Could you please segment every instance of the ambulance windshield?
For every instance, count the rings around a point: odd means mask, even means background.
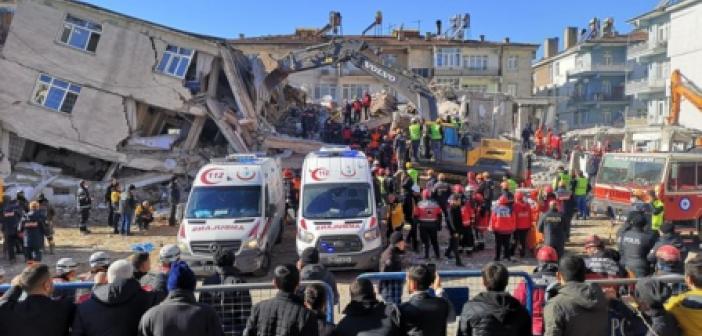
[[[371,193],[372,191],[369,185],[365,183],[352,183],[348,184],[327,184],[305,185],[303,195],[303,216],[308,219],[328,219],[351,218],[368,217],[372,215]]]
[[[192,189],[186,212],[186,218],[196,219],[219,218],[229,218],[258,217],[261,213],[261,186],[226,186],[224,187],[197,187]]]

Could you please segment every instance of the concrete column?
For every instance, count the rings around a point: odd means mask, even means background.
[[[0,128],[0,151],[2,154],[2,158],[0,161],[0,177],[7,177],[11,172],[11,165],[9,160],[10,156],[10,132]]]
[[[186,139],[183,145],[183,149],[189,150],[194,149],[198,142],[199,138],[201,134],[206,121],[208,117],[201,116],[203,117],[195,117],[195,118],[191,126]]]
[[[129,98],[124,98],[125,110],[127,120],[129,128],[131,134],[137,130],[137,103],[135,99]]]
[[[222,70],[222,62],[221,58],[215,58],[212,63],[212,66],[208,80],[208,85],[207,96],[214,98],[216,97],[216,91],[218,86],[220,73]]]

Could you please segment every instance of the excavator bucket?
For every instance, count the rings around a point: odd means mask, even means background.
[[[262,54],[258,56],[262,63],[267,74],[263,81],[263,85],[265,90],[269,91],[269,92],[273,90],[279,85],[288,77],[289,73],[283,70],[279,61],[274,58],[269,54]]]

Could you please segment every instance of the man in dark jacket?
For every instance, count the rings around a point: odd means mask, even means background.
[[[664,223],[660,228],[660,235],[652,248],[647,256],[647,260],[654,266],[656,262],[656,252],[658,248],[664,245],[671,245],[677,248],[680,252],[681,256],[681,260],[686,260],[688,251],[687,247],[685,246],[681,237],[675,232],[673,223]]]
[[[651,271],[647,257],[649,253],[655,244],[656,238],[653,232],[645,230],[647,222],[646,218],[642,215],[634,215],[631,220],[629,229],[622,232],[618,239],[619,250],[621,254],[621,263],[628,271],[632,273],[638,278],[650,275]]]
[[[389,245],[382,253],[380,258],[379,269],[380,272],[400,272],[403,270],[402,259],[402,255],[405,250],[405,242],[401,231],[394,231],[389,238]],[[384,301],[396,304],[400,304],[403,287],[403,281],[393,280],[384,280],[379,282],[379,290]]]
[[[505,291],[509,281],[508,269],[500,263],[492,262],[484,266],[481,271],[482,281],[487,291],[478,294],[470,301],[464,305],[461,315],[458,336],[486,336],[490,335],[503,336],[532,336],[531,321],[529,314],[519,301]]]
[[[645,278],[639,280],[636,284],[634,296],[637,303],[639,311],[643,312],[643,317],[651,328],[646,334],[646,336],[654,336],[658,335],[663,336],[677,336],[683,334],[675,317],[670,313],[665,310],[663,305],[672,295],[672,289],[663,282],[649,278]]]
[[[16,259],[16,251],[15,247],[19,244],[20,239],[18,233],[18,228],[22,215],[22,211],[16,203],[11,200],[8,195],[3,196],[2,213],[2,217],[0,221],[2,224],[2,231],[4,239],[4,247],[6,256],[9,262],[14,263]]]
[[[407,142],[408,140],[404,132],[406,131],[400,130],[397,134],[393,140],[393,148],[395,155],[396,153],[398,167],[404,167],[404,166],[408,159],[407,154]]]
[[[30,203],[30,211],[25,216],[20,225],[19,231],[23,234],[25,258],[26,261],[41,262],[42,260],[42,252],[44,244],[46,223],[45,215],[39,211],[39,202],[34,201]]]
[[[274,284],[279,291],[274,298],[263,301],[255,305],[244,332],[244,336],[318,336],[318,326],[314,314],[304,307],[302,300],[294,294],[300,280],[299,272],[294,265],[280,265],[274,269]]]
[[[349,287],[351,302],[345,307],[343,312],[344,316],[337,326],[333,336],[400,336],[400,314],[398,308],[393,304],[377,301],[372,282],[366,279],[356,279]]]
[[[559,257],[563,256],[564,254],[566,235],[564,223],[563,214],[558,211],[558,205],[556,201],[551,201],[549,204],[549,210],[541,215],[539,219],[537,228],[539,232],[543,233],[544,237],[544,245],[553,247],[556,250]]]
[[[108,284],[96,286],[90,299],[78,306],[72,329],[72,336],[132,335],[136,336],[138,332],[139,321],[144,313],[156,303],[153,294],[143,290],[139,284],[133,277],[133,268],[127,260],[117,260],[108,267],[107,274]]]
[[[452,189],[450,184],[446,182],[446,175],[442,173],[438,175],[437,182],[433,184],[432,191],[432,198],[438,203],[442,210],[444,218],[448,219],[448,200],[452,193]]]
[[[170,210],[169,217],[169,226],[176,226],[176,214],[177,206],[180,202],[181,194],[180,188],[177,180],[177,176],[173,176],[168,186],[169,194],[169,198],[168,198]]]
[[[216,310],[222,323],[222,327],[226,335],[241,335],[246,325],[246,323],[251,313],[252,303],[250,292],[245,290],[214,292],[202,292],[199,298],[199,302],[208,304]],[[221,249],[214,254],[214,261],[217,268],[216,273],[208,277],[203,280],[203,285],[228,285],[244,283],[246,282],[239,278],[239,271],[234,267],[235,261],[235,251],[229,249],[223,250]]]
[[[0,300],[0,334],[5,335],[20,336],[69,336],[69,328],[75,312],[75,305],[67,300],[52,300],[53,287],[49,267],[44,264],[33,264],[25,268],[21,273],[12,280],[11,287]],[[24,301],[19,301],[23,290],[28,294]]]
[[[77,200],[78,208],[80,215],[79,229],[82,234],[86,234],[91,233],[87,226],[88,221],[92,204],[92,199],[89,192],[88,187],[88,182],[85,180],[81,180],[79,186],[77,193]]]
[[[335,304],[338,303],[339,296],[335,279],[332,273],[327,270],[320,262],[319,257],[319,251],[314,247],[308,247],[303,251],[297,264],[300,274],[301,281],[323,281],[331,287],[334,293]],[[300,291],[303,292],[304,288]]]
[[[610,255],[606,251],[604,242],[597,235],[593,235],[586,238],[584,245],[585,255],[584,259],[587,269],[588,274],[596,274],[595,278],[609,278],[626,277],[626,271],[620,266],[616,260],[612,259]]]
[[[584,260],[578,256],[568,255],[560,259],[558,276],[560,285],[549,291],[551,298],[546,304],[544,311],[545,336],[584,336],[609,335],[608,302],[603,292],[597,284],[585,283],[586,269]]]
[[[408,269],[406,282],[410,298],[399,306],[401,318],[401,335],[423,336],[436,335],[441,336],[445,336],[448,323],[455,319],[455,314],[450,302],[443,297],[443,290],[437,274],[431,272],[429,268],[425,265],[418,265]]]
[[[224,336],[220,321],[215,310],[208,305],[196,302],[194,294],[197,280],[194,274],[184,261],[178,261],[173,263],[167,282],[169,294],[165,301],[147,311],[143,316],[139,324],[139,336]]]
[[[307,285],[304,292],[304,299],[303,299],[305,307],[311,311],[318,326],[319,336],[330,336],[335,328],[334,324],[327,321],[327,297],[325,287],[320,284]]]

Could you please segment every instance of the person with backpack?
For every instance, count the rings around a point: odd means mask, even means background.
[[[543,246],[537,252],[536,257],[538,265],[533,271],[531,277],[534,284],[532,292],[532,335],[537,336],[544,335],[544,328],[543,313],[546,302],[546,289],[552,284],[557,282],[558,262],[559,257],[555,249],[549,246]],[[526,305],[528,292],[526,282],[523,281],[518,284],[513,293],[513,295],[522,305]]]
[[[252,299],[249,290],[243,289],[244,290],[209,292],[201,292],[198,302],[207,304],[214,308],[217,313],[222,324],[222,329],[226,335],[233,335],[237,336],[242,335],[251,312],[252,304]],[[232,285],[246,283],[240,276],[238,271],[235,267],[235,251],[228,249],[219,249],[213,257],[216,268],[215,273],[204,279],[202,284],[205,286],[210,285]]]

